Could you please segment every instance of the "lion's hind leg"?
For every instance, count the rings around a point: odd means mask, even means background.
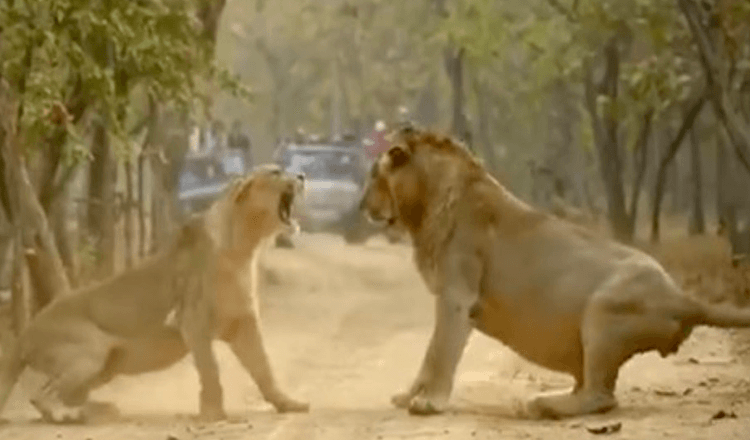
[[[539,396],[530,402],[528,412],[533,418],[549,418],[556,419],[587,414],[604,413],[616,407],[617,403],[614,393],[620,367],[635,354],[663,348],[665,343],[673,347],[675,335],[681,334],[681,325],[679,321],[653,313],[624,313],[608,310],[603,307],[593,307],[588,310],[581,331],[583,350],[583,380],[571,393]]]
[[[31,400],[32,405],[39,411],[44,421],[50,423],[84,423],[89,417],[86,406],[91,389],[111,379],[111,377],[104,377],[108,362],[111,362],[111,352],[106,350],[99,350],[88,347],[78,347],[65,346],[57,348],[58,357],[37,370],[44,373],[49,379],[40,389]]]

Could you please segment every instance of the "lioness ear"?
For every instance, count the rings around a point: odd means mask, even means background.
[[[388,155],[390,160],[390,164],[392,168],[396,168],[401,166],[405,164],[410,160],[410,154],[404,147],[397,145],[388,150]]]
[[[179,230],[175,245],[178,248],[184,248],[193,246],[198,241],[198,237],[200,233],[200,229],[202,225],[199,218],[191,219],[185,224]]]
[[[250,193],[250,189],[253,183],[252,179],[248,179],[248,180],[240,184],[241,186],[237,191],[234,197],[234,203],[240,203],[246,200]]]

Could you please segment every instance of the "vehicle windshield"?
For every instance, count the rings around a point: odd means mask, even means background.
[[[358,183],[361,181],[356,154],[343,151],[329,150],[312,150],[308,151],[300,150],[292,150],[286,152],[284,156],[284,166],[289,172],[304,173],[307,179],[316,180],[348,180]]]

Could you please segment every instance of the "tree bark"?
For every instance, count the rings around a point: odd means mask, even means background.
[[[700,146],[696,128],[695,126],[690,130],[691,156],[691,213],[689,221],[688,231],[690,235],[697,235],[705,233],[705,219],[702,192],[703,191],[702,184],[701,155]]]
[[[692,126],[695,120],[706,101],[707,98],[704,92],[696,102],[695,102],[687,113],[679,130],[674,139],[670,144],[665,154],[660,161],[656,179],[656,186],[654,194],[653,210],[652,215],[652,229],[651,240],[654,244],[660,240],[660,211],[664,193],[665,180],[666,171],[679,149],[685,136]]]

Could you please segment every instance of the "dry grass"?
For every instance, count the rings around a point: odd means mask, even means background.
[[[673,237],[662,239],[661,244],[654,246],[643,246],[643,248],[661,262],[664,266],[687,291],[710,302],[719,302],[728,301],[740,306],[746,306],[750,300],[750,265],[741,262],[736,268],[732,263],[730,247],[726,238],[713,235]]]

